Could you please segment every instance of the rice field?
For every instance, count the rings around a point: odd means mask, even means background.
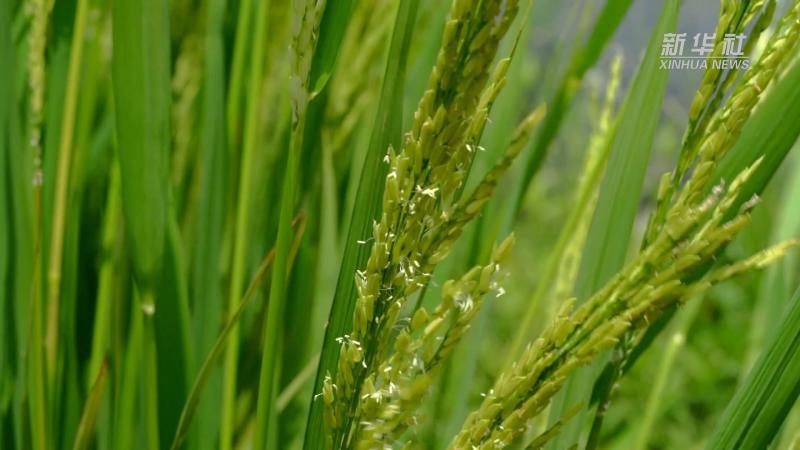
[[[800,76],[800,0],[645,1],[411,0],[1,0],[0,16],[0,450],[397,450],[800,449]]]

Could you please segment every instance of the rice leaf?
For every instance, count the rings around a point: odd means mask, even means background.
[[[607,170],[599,189],[599,196],[587,237],[575,286],[575,294],[579,301],[584,301],[597,290],[623,266],[630,241],[632,229],[652,147],[653,137],[661,110],[661,105],[667,84],[668,72],[658,69],[658,59],[662,37],[676,28],[680,3],[676,0],[665,0],[661,15],[653,31],[646,51],[620,110],[619,122],[611,147]],[[580,369],[566,384],[554,401],[550,416],[552,425],[572,406],[581,401],[587,402],[598,367]],[[577,443],[582,432],[587,411],[584,407],[574,419],[565,425],[564,430],[552,443],[551,448],[569,448]]]
[[[157,364],[160,370],[158,377],[158,406],[160,418],[160,447],[165,448],[169,443],[179,420],[182,405],[185,401],[189,390],[194,363],[194,351],[190,335],[190,317],[188,301],[188,290],[185,275],[186,271],[179,246],[180,239],[177,221],[173,216],[169,219],[167,233],[167,240],[163,262],[164,266],[157,282],[156,297],[164,300],[158,303],[158,309],[154,317],[154,333],[157,343]]]
[[[720,419],[706,447],[708,449],[757,449],[768,448],[792,406],[800,393],[800,290],[798,290],[790,301],[790,305],[785,317],[752,369],[743,385],[739,388]]]
[[[169,54],[168,5],[161,0],[137,0],[117,3],[113,9],[114,58],[112,63],[117,124],[117,141],[121,175],[122,204],[137,280],[150,290],[158,272],[162,268],[166,242],[168,216],[169,180],[168,159],[170,144],[170,58]]]
[[[200,192],[197,210],[197,235],[203,237],[197,240],[192,265],[191,291],[193,302],[193,333],[195,350],[199,356],[212,350],[216,333],[220,326],[220,317],[224,317],[224,296],[222,272],[219,268],[219,262],[222,257],[223,233],[225,218],[225,197],[229,164],[225,144],[225,67],[223,43],[223,22],[227,0],[213,0],[208,2],[207,25],[205,40],[205,73],[203,99],[203,123]],[[222,375],[216,364],[209,376],[209,389],[200,401],[197,426],[198,433],[197,450],[212,450],[218,441],[219,405],[222,399]],[[196,374],[204,366],[198,366],[192,370]],[[187,403],[191,401],[192,390],[187,398]],[[176,432],[180,432],[180,423]]]
[[[104,361],[100,368],[97,378],[89,394],[80,420],[80,424],[74,440],[73,450],[83,450],[88,449],[92,441],[92,433],[105,391],[106,381],[108,369],[108,362]]]
[[[336,371],[340,347],[335,340],[346,332],[351,323],[356,294],[353,276],[357,268],[364,265],[369,254],[369,246],[361,244],[371,236],[373,222],[379,213],[383,196],[383,180],[386,175],[386,167],[382,160],[389,146],[399,148],[401,136],[404,82],[410,41],[413,32],[419,0],[402,0],[398,10],[390,44],[377,112],[357,191],[354,209],[350,221],[336,288],[326,329],[314,386],[313,393],[320,393],[325,375]],[[322,450],[325,444],[323,413],[324,405],[312,397],[304,443],[304,450]]]
[[[785,307],[784,301],[791,295],[791,287],[797,284],[798,279],[794,254],[786,257],[767,268],[759,283],[757,303],[754,308],[754,319],[752,323],[748,361],[753,362],[757,354],[763,350],[767,339],[774,331],[773,325],[776,319],[780,317]],[[800,235],[800,188],[800,164],[796,160],[792,173],[788,178],[780,203],[780,212],[770,233],[770,243],[775,244],[795,237]]]
[[[8,241],[9,233],[9,225],[6,218],[11,216],[8,206],[6,184],[3,180],[0,184],[0,233],[0,322],[0,330],[0,412],[4,417],[8,417],[7,410],[9,406],[7,400],[10,396],[8,392],[13,382],[11,357],[14,353],[12,346],[13,340],[11,335],[13,331],[7,324],[10,310],[8,287],[9,249]],[[7,179],[6,162],[6,146],[0,142],[0,175],[3,179]],[[3,431],[0,429],[0,442],[3,442]],[[0,140],[5,136],[0,131]]]
[[[0,73],[0,411],[5,417],[7,405],[3,404],[2,398],[6,397],[5,390],[10,387],[13,379],[11,360],[15,350],[12,346],[13,340],[13,329],[6,324],[12,323],[7,319],[12,313],[9,262],[12,256],[9,242],[11,234],[11,219],[13,211],[8,193],[10,176],[8,169],[9,130],[11,125],[9,118],[13,105],[13,84],[11,80],[12,70],[8,68]],[[12,50],[8,4],[4,3],[0,8],[0,43],[0,59],[7,61],[13,61],[10,54]],[[2,430],[0,432],[0,442],[3,442]]]
[[[144,364],[142,375],[149,378],[145,385],[145,412],[148,446],[167,446],[178,421],[180,410],[186,395],[191,354],[188,338],[188,315],[182,265],[178,251],[177,227],[170,213],[169,171],[168,164],[170,144],[170,51],[168,3],[160,0],[136,0],[116,3],[112,9],[114,54],[112,65],[118,151],[121,179],[122,207],[137,283],[141,290],[142,312],[145,316],[142,333],[143,344],[137,349]],[[163,371],[160,375],[156,373],[155,362]],[[157,352],[156,339],[162,350]]]

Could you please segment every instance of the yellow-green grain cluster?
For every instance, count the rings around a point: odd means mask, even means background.
[[[28,0],[25,5],[26,11],[31,17],[31,30],[29,34],[27,59],[29,98],[28,125],[29,129],[29,144],[34,154],[34,176],[33,183],[35,187],[43,183],[41,170],[42,160],[42,127],[44,115],[46,80],[46,51],[49,17],[53,4],[52,0]]]
[[[289,86],[293,113],[293,120],[295,124],[299,121],[314,93],[309,90],[308,82],[314,51],[319,34],[320,20],[325,9],[326,0],[309,0],[307,1],[293,1],[292,23],[291,27],[292,43],[293,52],[290,53],[290,64],[291,70]]]
[[[745,123],[762,97],[764,92],[777,77],[779,70],[797,46],[800,33],[800,1],[794,1],[787,12],[782,18],[759,60],[746,71],[741,81],[723,107],[714,113],[703,133],[696,141],[686,138],[676,168],[672,173],[663,175],[659,189],[657,208],[650,220],[646,234],[646,242],[652,241],[658,228],[665,219],[664,215],[671,202],[679,184],[690,167],[694,165],[695,171],[689,178],[687,187],[681,191],[683,196],[701,196],[715,180],[710,179],[715,163],[719,161],[737,140]],[[695,105],[708,102],[709,96],[704,92],[714,85],[718,74],[707,72],[702,85],[696,96],[691,111],[700,109]],[[695,125],[696,115],[690,112],[690,131]],[[727,9],[723,8],[723,17],[719,23],[726,22]],[[772,14],[768,9],[765,14],[768,18]]]
[[[341,349],[337,373],[327,378],[323,392],[327,406],[325,415],[330,434],[329,445],[335,448],[353,448],[358,444],[364,413],[360,401],[366,389],[375,388],[376,374],[389,351],[393,328],[400,318],[406,299],[428,283],[433,267],[445,257],[466,223],[477,215],[490,196],[500,176],[523,147],[527,135],[541,112],[526,120],[520,138],[472,194],[461,200],[456,199],[456,193],[463,185],[475,148],[474,141],[487,120],[488,107],[502,85],[507,62],[500,62],[496,76],[490,81],[489,68],[494,60],[498,45],[518,10],[517,1],[480,1],[458,0],[453,3],[450,17],[445,26],[441,47],[426,90],[414,115],[414,122],[399,151],[390,148],[385,159],[390,168],[386,178],[381,219],[374,225],[370,256],[366,266],[355,275],[358,296],[355,307],[352,332],[339,338]]]
[[[745,122],[764,92],[776,77],[780,64],[785,58],[790,57],[792,52],[797,46],[800,29],[800,1],[795,1],[782,19],[776,32],[770,39],[766,49],[759,59],[744,75],[743,79],[724,106],[709,124],[709,130],[700,143],[698,153],[702,161],[717,161],[738,137]]]
[[[195,131],[198,118],[196,105],[199,100],[200,91],[202,86],[202,73],[199,69],[203,64],[203,42],[198,34],[194,33],[186,37],[181,44],[180,52],[177,56],[171,85],[174,100],[171,117],[173,125],[173,154],[171,168],[171,178],[174,185],[180,187],[187,178],[191,179],[191,173],[187,173],[187,167],[191,160],[192,152],[197,144]]]
[[[462,338],[490,292],[504,293],[499,284],[501,264],[508,254],[513,243],[513,237],[509,237],[495,249],[487,265],[474,267],[459,279],[447,281],[443,286],[441,303],[429,314],[425,308],[418,309],[410,319],[409,324],[402,327],[394,341],[393,348],[375,371],[367,376],[362,389],[358,407],[361,412],[361,429],[356,439],[356,448],[364,450],[379,448],[398,439],[404,431],[424,421],[416,413],[444,361]],[[332,386],[326,386],[326,401],[331,401]]]
[[[726,190],[719,187],[703,200],[691,205],[677,205],[669,211],[668,220],[654,242],[643,250],[629,265],[579,308],[574,309],[574,300],[565,303],[556,317],[541,335],[530,345],[511,369],[501,374],[479,408],[469,416],[462,430],[451,443],[450,448],[501,449],[513,443],[527,431],[528,422],[547,408],[552,398],[561,388],[566,380],[578,367],[589,363],[601,352],[615,345],[623,334],[630,330],[645,327],[669,305],[682,302],[704,291],[710,286],[739,273],[761,267],[783,254],[790,247],[799,244],[794,241],[780,244],[746,259],[717,268],[697,281],[691,277],[749,222],[749,212],[756,202],[749,202],[728,222],[724,218],[740,193],[742,186],[755,169],[754,165],[739,175]]]

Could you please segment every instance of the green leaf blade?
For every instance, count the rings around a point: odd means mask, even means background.
[[[800,393],[800,290],[798,290],[790,302],[791,306],[779,328],[728,406],[714,431],[706,448],[710,450],[735,448],[740,449],[752,449],[767,448]]]

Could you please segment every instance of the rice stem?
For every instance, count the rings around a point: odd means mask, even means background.
[[[73,29],[63,115],[63,120],[60,137],[55,195],[48,275],[47,328],[45,342],[47,369],[49,384],[54,385],[59,341],[60,290],[65,228],[65,217],[67,205],[67,196],[73,148],[73,138],[76,108],[79,86],[79,77],[82,64],[83,47],[88,0],[79,0]]]

